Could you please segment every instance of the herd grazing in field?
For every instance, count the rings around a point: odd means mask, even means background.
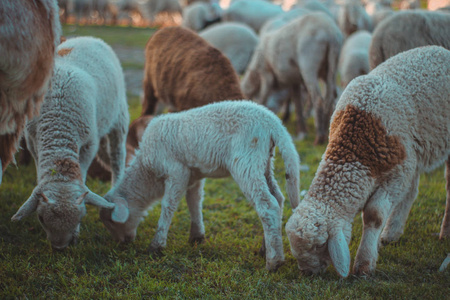
[[[232,177],[260,218],[264,232],[260,253],[265,257],[267,270],[276,271],[285,261],[282,224],[284,197],[275,179],[273,160],[277,146],[285,166],[286,192],[292,212],[285,228],[291,251],[302,274],[318,274],[331,264],[340,276],[372,274],[375,270],[380,246],[401,238],[412,205],[418,194],[419,175],[446,165],[446,204],[439,239],[450,239],[450,1],[428,0],[428,9],[420,9],[420,1],[358,0],[329,1],[316,0],[280,1],[259,0],[203,1],[171,0],[7,0],[0,2],[0,93],[0,178],[11,163],[23,136],[36,165],[37,184],[30,196],[11,218],[16,222],[35,212],[53,248],[59,250],[76,243],[87,203],[99,207],[101,221],[115,239],[121,242],[133,242],[139,224],[156,201],[161,201],[161,213],[149,251],[158,254],[165,248],[171,220],[182,198],[186,199],[191,220],[189,243],[202,243],[205,238],[202,207],[205,178]],[[124,19],[131,25],[137,17],[152,24],[165,13],[175,25],[161,28],[149,38],[146,46],[141,115],[130,124],[125,82],[121,64],[113,49],[102,40],[92,37],[61,38],[61,22],[115,24]],[[294,143],[307,137],[306,120],[314,118],[316,145],[326,144],[326,149],[313,180],[304,198],[300,201],[300,159]],[[111,173],[111,189],[105,196],[97,195],[86,186],[87,169],[95,159]],[[352,267],[349,247],[354,217],[362,211],[363,235]],[[292,137],[283,124],[289,117],[291,106],[295,111],[295,133]],[[449,263],[450,255],[440,267],[442,272]],[[276,115],[283,110],[286,117],[282,120]],[[157,114],[165,108],[169,113]]]

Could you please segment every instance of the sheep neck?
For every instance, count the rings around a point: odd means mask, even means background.
[[[369,176],[369,169],[358,163],[349,163],[341,164],[328,160],[321,163],[305,200],[312,202],[312,205],[318,210],[329,216],[330,214],[337,215],[341,218],[351,223],[358,212],[362,210],[367,199],[373,191],[375,184],[375,180]]]

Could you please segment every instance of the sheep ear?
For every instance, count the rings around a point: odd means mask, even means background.
[[[39,200],[39,199],[43,194],[37,194],[36,189],[32,192],[31,196],[28,199],[19,209],[16,213],[11,219],[11,221],[19,221],[23,218],[29,215],[35,211],[37,207]],[[43,201],[48,203],[48,199],[44,195]]]
[[[114,200],[115,206],[111,216],[113,221],[118,223],[122,223],[122,224],[126,222],[129,216],[129,213],[128,204],[124,199],[120,198]]]
[[[328,241],[328,249],[333,265],[340,276],[344,278],[348,277],[350,266],[350,252],[344,235],[342,230],[339,230],[337,234],[331,237]]]
[[[114,203],[111,203],[106,200],[102,197],[90,191],[89,190],[84,198],[85,202],[85,203],[97,206],[101,208],[105,208],[110,209],[114,208]],[[84,193],[82,196],[83,197]]]

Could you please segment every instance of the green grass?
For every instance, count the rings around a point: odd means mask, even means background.
[[[170,298],[283,299],[448,299],[450,295],[450,269],[442,273],[436,272],[450,248],[450,241],[439,241],[435,234],[439,232],[445,204],[445,185],[443,167],[422,176],[419,195],[411,211],[404,234],[399,241],[381,249],[376,272],[372,277],[364,278],[351,276],[341,280],[332,267],[320,276],[307,277],[300,274],[295,261],[290,252],[287,237],[283,231],[286,262],[276,273],[270,273],[265,270],[265,261],[256,254],[261,244],[263,232],[260,220],[232,179],[208,179],[205,187],[204,216],[207,238],[204,244],[191,246],[188,242],[190,220],[186,204],[183,200],[173,219],[164,256],[159,258],[150,258],[147,249],[154,234],[161,207],[157,204],[139,228],[136,241],[128,246],[115,243],[99,219],[96,207],[88,206],[88,215],[82,220],[80,243],[62,252],[53,252],[35,215],[15,224],[9,220],[31,193],[36,183],[34,164],[29,166],[10,166],[4,175],[4,181],[0,188],[0,291],[0,299],[72,298],[132,298]],[[143,48],[151,30],[145,29],[101,27],[79,27],[79,33],[99,36],[114,44],[126,43]],[[304,142],[295,142],[303,164],[309,165],[310,170],[301,174],[301,189],[308,189],[325,148],[313,146],[313,126],[310,119],[311,134]],[[354,259],[361,235],[361,217],[356,216],[350,250]],[[110,184],[89,178],[86,185],[101,196],[109,190]],[[276,178],[285,192],[284,166],[278,154],[275,165]],[[136,96],[129,98],[131,118],[136,118],[140,113],[139,100]],[[285,223],[291,214],[288,200],[286,202],[283,222]],[[293,121],[288,123],[288,129],[293,132]]]

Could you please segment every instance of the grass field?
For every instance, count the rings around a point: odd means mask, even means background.
[[[442,273],[437,271],[442,261],[450,250],[450,241],[439,241],[437,236],[445,207],[445,185],[443,167],[422,176],[419,195],[411,211],[404,234],[399,241],[381,248],[376,273],[370,277],[356,277],[351,275],[346,279],[341,279],[331,266],[323,275],[310,277],[302,276],[290,251],[288,239],[283,231],[283,238],[287,263],[274,273],[266,272],[264,259],[257,255],[263,236],[262,225],[255,211],[248,203],[232,178],[207,180],[203,208],[207,239],[204,244],[191,246],[188,242],[190,220],[186,204],[183,200],[173,219],[164,256],[156,258],[149,257],[147,249],[154,234],[160,210],[157,204],[139,228],[136,242],[124,246],[115,242],[99,220],[97,208],[88,206],[88,215],[82,220],[80,242],[62,252],[54,252],[46,240],[44,231],[34,215],[18,223],[11,223],[10,218],[28,197],[36,184],[34,164],[10,166],[4,176],[0,191],[0,299],[73,298],[87,299],[112,298],[136,299],[147,298],[302,299],[450,299],[450,269]],[[114,47],[143,49],[148,38],[155,30],[148,29],[64,26],[64,35],[93,35],[102,38]],[[310,119],[310,135],[304,142],[295,142],[303,165],[309,166],[309,171],[301,173],[301,190],[308,189],[325,148],[313,146],[313,127]],[[361,234],[361,217],[355,219],[350,251],[354,259]],[[86,185],[101,196],[109,190],[110,184],[89,178]],[[284,193],[284,164],[278,156],[275,165],[276,177]],[[133,119],[139,114],[139,95],[129,94],[130,112]],[[126,54],[121,60],[125,69],[139,69],[131,54],[128,61]],[[283,223],[291,216],[290,202],[286,200]],[[287,125],[292,133],[292,121]]]

